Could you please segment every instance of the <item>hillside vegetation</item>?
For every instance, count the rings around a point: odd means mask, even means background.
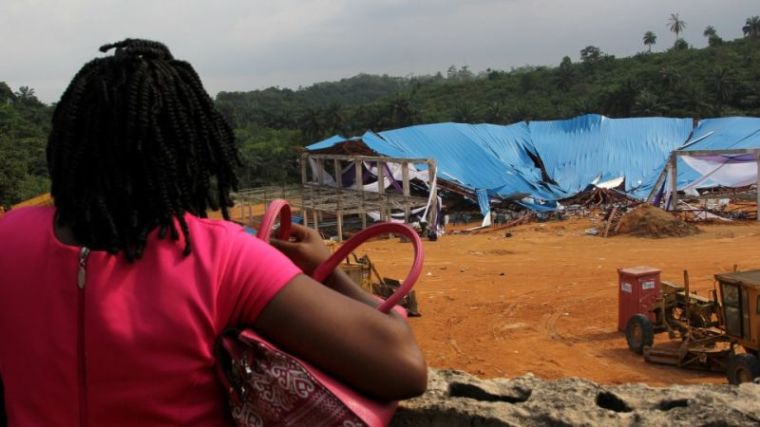
[[[244,165],[240,171],[242,187],[291,182],[298,179],[294,150],[334,134],[358,135],[367,130],[379,131],[417,124],[453,121],[458,122],[508,124],[523,120],[543,120],[567,118],[586,113],[598,113],[612,117],[665,116],[701,118],[739,115],[760,116],[760,35],[745,32],[746,38],[725,42],[715,35],[710,37],[710,47],[692,50],[681,38],[672,48],[660,53],[643,52],[627,58],[616,58],[591,45],[581,50],[580,61],[574,62],[568,57],[563,58],[558,67],[529,66],[508,70],[487,70],[475,73],[466,66],[449,68],[446,73],[423,76],[397,77],[362,74],[335,82],[320,83],[296,90],[276,88],[246,92],[221,92],[216,97],[217,105],[235,128]],[[33,88],[21,87],[16,92],[0,81],[0,205],[9,205],[42,192],[48,187],[44,149],[52,109],[36,99]]]

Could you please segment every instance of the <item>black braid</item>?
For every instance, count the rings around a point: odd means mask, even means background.
[[[179,239],[181,231],[185,243],[183,253],[191,253],[190,231],[184,213],[205,217],[207,209],[221,209],[225,218],[230,219],[227,207],[233,205],[229,193],[238,187],[234,169],[240,162],[232,130],[219,113],[190,63],[174,59],[167,47],[160,43],[146,40],[127,39],[100,47],[103,53],[115,48],[115,54],[88,62],[75,76],[56,107],[47,149],[48,165],[59,222],[71,228],[78,242],[89,247],[116,253],[123,251],[128,260],[140,259],[145,249],[148,233],[158,228],[160,238]]]

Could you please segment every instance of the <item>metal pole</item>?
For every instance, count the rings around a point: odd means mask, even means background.
[[[336,158],[333,161],[334,171],[336,186],[336,195],[337,199],[336,203],[337,207],[336,211],[337,221],[337,228],[338,242],[342,241],[343,231],[343,223],[342,200],[342,174],[340,160]]]
[[[429,226],[435,226],[437,219],[437,187],[436,180],[437,182],[436,164],[435,160],[431,160],[428,162],[429,170],[429,176],[431,188],[431,200],[429,216]]]
[[[402,174],[402,181],[404,201],[404,219],[405,223],[409,223],[410,213],[409,199],[410,195],[409,170],[409,162],[401,162]]]
[[[385,166],[385,163],[381,161],[376,161],[377,175],[377,186],[380,202],[379,213],[380,211],[380,220],[381,222],[386,220],[385,215],[385,200],[384,196],[385,188],[384,184],[385,178],[385,174],[384,170]]]
[[[301,214],[303,218],[303,225],[307,228],[309,223],[308,218],[308,213],[306,200],[306,196],[307,170],[306,168],[307,158],[305,153],[300,156],[301,180]]]
[[[670,162],[670,171],[671,203],[671,211],[678,211],[678,204],[677,181],[677,158],[675,153],[672,152]]]
[[[363,162],[359,159],[354,159],[355,177],[355,189],[360,192],[360,199],[359,214],[361,218],[362,222],[362,228],[366,228],[366,214],[364,210],[364,200],[365,196],[363,182]]]

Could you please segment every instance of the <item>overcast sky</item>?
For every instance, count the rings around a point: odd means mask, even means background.
[[[507,70],[524,65],[557,65],[565,54],[577,61],[580,49],[592,44],[615,56],[628,56],[645,49],[640,39],[648,29],[657,33],[656,52],[671,46],[675,36],[667,28],[669,13],[678,13],[688,26],[683,36],[692,46],[706,46],[703,29],[711,24],[726,41],[737,38],[747,17],[760,15],[760,0],[375,0],[56,0],[0,0],[0,81],[6,81],[15,91],[20,86],[31,86],[43,102],[56,102],[72,77],[85,62],[99,55],[98,46],[128,37],[150,38],[167,43],[176,57],[192,62],[212,96],[221,91],[246,91],[274,86],[295,88],[321,81],[332,81],[362,73],[404,76],[445,72],[450,65],[468,65],[472,71],[491,69]]]

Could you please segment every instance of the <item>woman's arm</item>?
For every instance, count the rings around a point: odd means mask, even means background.
[[[412,397],[424,392],[427,380],[427,368],[422,354],[406,321],[396,314],[384,314],[377,310],[378,301],[360,288],[343,271],[336,271],[325,286],[304,275],[297,275],[271,300],[253,325],[258,331],[277,344],[330,373],[359,390],[381,399],[394,400]],[[273,245],[290,257],[307,275],[331,254],[314,230],[294,225],[292,233],[295,241],[272,241]]]

